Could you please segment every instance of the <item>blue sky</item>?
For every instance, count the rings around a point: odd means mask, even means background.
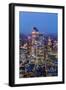
[[[53,33],[57,34],[58,28],[57,24],[58,26],[58,17],[57,13],[47,13],[43,12],[45,13],[30,12],[20,12],[19,15],[19,27],[20,33],[29,34],[32,32],[32,27],[38,27],[36,28],[40,31],[39,32],[46,33],[55,34]]]

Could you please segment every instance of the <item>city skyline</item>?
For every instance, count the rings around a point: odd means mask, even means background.
[[[35,77],[42,77],[57,76],[58,74],[58,56],[57,52],[58,48],[57,35],[58,28],[57,27],[58,18],[56,13],[45,13],[29,12],[20,12],[19,21],[20,36],[19,39],[20,37],[19,50],[20,48],[19,53],[20,58],[19,63],[19,78]]]
[[[19,45],[20,51],[20,61],[19,65],[20,63],[19,73],[20,71],[19,76],[20,78],[35,77],[42,77],[53,76],[57,76],[58,74],[58,64],[57,66],[58,62],[58,58],[57,51],[58,50],[57,45],[57,41],[55,40],[52,41],[50,37],[46,38],[47,42],[46,40],[47,43],[45,43],[45,40],[43,34],[42,34],[38,31],[36,27],[34,27],[32,32],[32,36],[28,37],[28,38],[29,39],[25,40],[26,38],[22,38],[22,40],[20,36],[20,47]]]

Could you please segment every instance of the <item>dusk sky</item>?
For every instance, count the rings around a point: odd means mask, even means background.
[[[58,17],[57,13],[44,13],[30,12],[20,12],[19,15],[19,27],[20,33],[26,34],[30,34],[32,31],[32,27],[36,27],[39,31],[39,32],[43,33],[47,33],[50,34],[48,33],[53,34],[51,33],[55,34],[53,33],[57,34],[58,28],[57,24],[58,26]]]

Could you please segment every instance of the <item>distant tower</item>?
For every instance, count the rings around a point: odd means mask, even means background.
[[[31,36],[28,36],[28,46],[27,44],[28,53],[31,54],[31,49],[32,43]]]
[[[55,39],[53,46],[53,48],[54,52],[57,52],[58,48],[58,43]]]
[[[36,27],[33,27],[32,34],[32,54],[35,58],[34,61],[35,59],[35,64],[40,64],[44,62],[44,40],[43,42],[44,38],[44,35],[40,33]]]
[[[37,28],[35,27],[33,27],[32,32],[32,55],[36,55],[36,47],[37,41],[39,37],[39,32]]]
[[[32,32],[32,39],[36,39],[35,40],[39,37],[39,30],[35,27],[33,27]]]
[[[50,36],[48,39],[48,46],[51,46],[52,44]]]
[[[51,51],[52,49],[52,41],[50,37],[48,39],[48,50]]]
[[[36,34],[36,32],[34,28],[33,27],[32,34],[32,45],[35,44]]]

